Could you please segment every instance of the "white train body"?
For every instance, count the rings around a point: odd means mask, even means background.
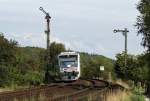
[[[58,60],[59,64],[60,72],[62,75],[61,79],[65,81],[68,81],[75,80],[79,79],[80,75],[80,57],[79,53],[75,52],[63,52],[58,55]]]

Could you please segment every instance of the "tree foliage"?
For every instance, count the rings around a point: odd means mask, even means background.
[[[86,53],[80,53],[81,61],[81,77],[84,78],[93,78],[103,76],[104,78],[108,78],[108,72],[111,72],[113,75],[114,76],[113,64],[113,60],[110,59],[103,56],[94,54],[95,55]],[[100,66],[104,66],[105,67],[105,71],[100,73]]]
[[[59,73],[60,75],[58,65],[58,54],[60,54],[62,52],[66,51],[66,50],[65,46],[61,43],[59,43],[53,42],[52,44],[51,42],[49,49],[50,47],[49,51],[50,57],[50,61],[49,65],[46,66],[45,64],[46,69],[45,74],[45,78],[44,82],[47,83],[49,83],[55,81],[55,80],[60,78],[59,75],[60,77]],[[45,54],[46,55],[45,57],[45,59],[47,55]]]
[[[148,48],[148,51],[150,51],[150,0],[141,0],[138,5],[137,8],[139,10],[140,14],[137,18],[137,23],[136,24],[138,31],[138,33],[143,35],[143,36],[142,40],[143,38],[142,44],[143,46]]]
[[[14,85],[18,86],[29,85],[38,85],[44,83],[48,83],[48,82],[53,80],[59,78],[58,58],[56,57],[62,52],[67,51],[64,45],[60,43],[56,43],[56,42],[51,43],[49,51],[50,57],[50,64],[48,67],[46,63],[47,50],[42,48],[34,47],[22,47],[18,46],[16,41],[9,40],[7,39],[2,35],[0,37],[0,85],[1,86],[9,86]],[[80,53],[81,61],[81,74],[83,78],[88,78],[99,77],[100,75],[100,66],[105,66],[105,73],[102,74],[106,79],[107,77],[108,72],[112,72],[112,74],[114,74],[113,67],[113,60],[100,55],[91,54],[85,53]]]
[[[10,71],[14,68],[12,67],[16,66],[16,56],[15,56],[17,49],[17,42],[12,40],[10,40],[10,41],[5,38],[1,33],[0,35],[0,75],[1,73],[0,78],[0,86],[9,85],[11,82]]]
[[[138,30],[138,33],[142,35],[143,36],[142,41],[142,45],[147,48],[148,56],[147,61],[148,59],[148,64],[149,70],[150,72],[150,64],[149,59],[150,61],[150,54],[149,56],[150,52],[150,0],[140,0],[139,4],[137,6],[138,11],[139,9],[140,14],[137,18],[137,21],[136,26]],[[148,85],[147,92],[150,96],[150,77],[149,79],[149,83],[146,85]]]
[[[128,54],[127,57],[127,67],[125,67],[124,62],[125,58],[124,60],[124,53],[120,53],[122,54],[117,54],[116,59],[117,59],[115,65],[115,71],[117,75],[117,77],[127,80],[132,80],[136,82],[142,82],[148,80],[149,74],[147,62],[145,62],[145,56],[147,55],[144,55],[146,54],[137,56],[131,55]]]
[[[54,43],[51,43],[50,47],[49,51],[50,49],[50,60],[52,64],[53,67],[58,66],[58,56],[57,58],[58,54],[60,54],[62,52],[66,51],[66,49],[64,45],[60,43],[52,42]]]
[[[14,64],[16,59],[15,54],[16,54],[17,46],[17,42],[13,40],[10,40],[10,41],[6,39],[3,35],[0,34],[0,63],[5,65]],[[8,63],[10,64],[7,64]]]

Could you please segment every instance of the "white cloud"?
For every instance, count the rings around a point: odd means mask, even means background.
[[[58,42],[63,43],[69,48],[78,51],[82,51],[101,54],[114,58],[116,53],[120,52],[124,48],[123,38],[118,35],[114,35],[112,31],[115,28],[122,28],[126,27],[130,29],[130,30],[134,29],[133,24],[135,23],[137,14],[136,5],[139,0],[109,0],[111,1],[103,0],[20,0],[0,0],[0,14],[1,12],[0,20],[0,27],[2,32],[5,32],[7,37],[17,40],[22,46],[31,46],[46,47],[46,35],[43,34],[43,30],[45,29],[45,22],[44,15],[37,9],[42,6],[49,12],[52,17],[51,24],[51,30],[52,32],[51,37],[51,41],[55,41]],[[131,36],[128,37],[129,43],[128,49],[130,51],[128,52],[140,54],[143,49],[140,45],[141,37],[139,38],[136,37],[136,32],[130,31]]]
[[[21,46],[32,46],[45,47],[45,42],[44,44],[45,37],[43,35],[35,33],[23,33],[19,34],[13,33],[8,33],[4,35],[9,39],[13,39],[17,41],[18,41]]]

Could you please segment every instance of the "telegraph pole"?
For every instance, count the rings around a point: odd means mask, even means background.
[[[116,33],[121,32],[125,38],[125,57],[124,55],[125,59],[125,67],[127,67],[127,34],[129,31],[126,27],[124,30],[120,30],[118,29],[116,30],[115,28],[114,33]]]
[[[46,16],[45,17],[47,24],[47,28],[45,32],[45,33],[47,36],[47,66],[50,62],[50,23],[51,15],[50,17],[49,13],[46,12],[43,8],[44,7],[40,7],[39,10],[43,12]]]

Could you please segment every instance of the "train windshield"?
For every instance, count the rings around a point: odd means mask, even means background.
[[[77,55],[62,55],[64,56],[59,56],[59,61],[61,69],[62,68],[77,67],[78,66]]]
[[[76,67],[77,67],[77,62],[75,61],[61,61],[60,64],[61,67],[63,68]]]

